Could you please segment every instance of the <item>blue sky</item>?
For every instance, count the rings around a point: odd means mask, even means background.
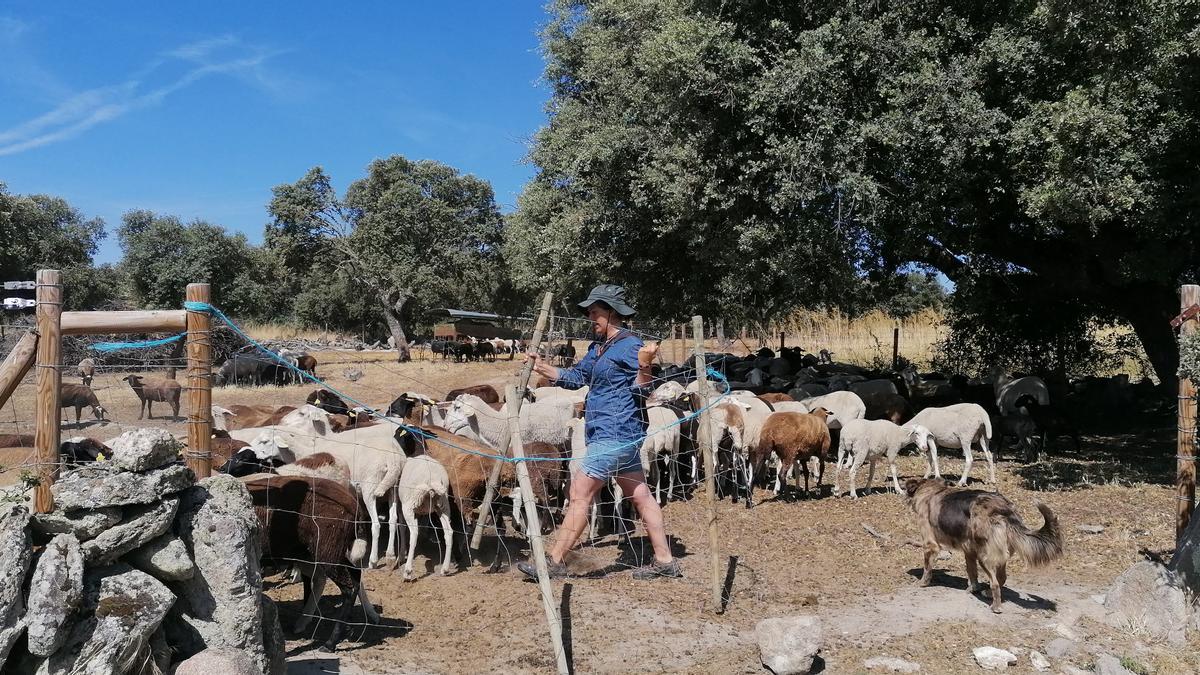
[[[514,2],[206,3],[54,3],[17,1],[0,4],[0,179],[12,192],[58,194],[88,215],[105,218],[111,232],[97,259],[102,263],[120,259],[114,232],[123,212],[138,207],[216,223],[260,241],[272,186],[298,179],[311,166],[323,165],[340,189],[360,177],[370,160],[399,153],[413,159],[435,159],[491,181],[502,209],[510,210],[533,169],[522,162],[530,136],[544,123],[543,105],[549,94],[539,81],[543,67],[536,33],[547,20],[541,0]]]

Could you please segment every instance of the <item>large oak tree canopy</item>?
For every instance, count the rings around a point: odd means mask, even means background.
[[[506,239],[519,285],[577,293],[598,278],[627,283],[648,313],[676,316],[698,311],[755,320],[802,306],[840,303],[868,276],[892,273],[914,263],[939,270],[966,288],[990,289],[992,296],[976,296],[998,309],[1014,302],[1049,305],[1072,326],[1083,316],[1131,323],[1164,382],[1174,376],[1176,352],[1167,321],[1177,308],[1176,286],[1200,270],[1195,228],[1200,150],[1196,85],[1200,80],[1200,6],[1183,0],[1070,2],[867,3],[670,0],[558,0],[543,39],[550,88],[549,121],[536,138],[529,157],[539,171],[521,198]]]

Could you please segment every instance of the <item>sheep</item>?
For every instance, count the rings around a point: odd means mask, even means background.
[[[991,422],[988,414],[980,405],[968,403],[961,403],[944,407],[924,409],[910,420],[910,425],[920,425],[926,428],[930,434],[926,442],[926,452],[927,470],[924,477],[928,478],[931,472],[936,477],[941,478],[937,458],[937,447],[962,448],[965,458],[965,464],[958,486],[966,485],[973,461],[972,446],[978,442],[988,464],[990,482],[995,483],[994,458],[988,446],[992,435]]]
[[[668,381],[658,386],[647,398],[646,401],[647,406],[660,404],[667,401],[676,400],[680,398],[688,393],[684,386],[676,381]]]
[[[90,358],[85,358],[79,362],[77,369],[77,373],[81,378],[82,384],[89,388],[93,380],[96,367],[94,360]]]
[[[783,402],[792,402],[796,400],[788,394],[780,393],[768,393],[757,396],[761,401],[771,404]]]
[[[876,393],[860,394],[865,406],[864,420],[887,420],[897,425],[902,425],[908,422],[914,414],[910,402],[898,394]]]
[[[333,432],[340,432],[352,429],[359,429],[377,425],[377,422],[368,414],[351,411],[352,415],[332,414],[329,415],[330,427]]]
[[[405,419],[415,425],[426,425],[444,427],[445,421],[445,412],[452,404],[445,402],[440,403],[427,396],[412,392],[406,392],[392,401],[387,411],[388,416]]]
[[[509,437],[507,405],[502,411],[495,411],[475,395],[465,394],[457,398],[446,413],[444,427],[451,432],[482,443],[496,449],[502,447]],[[542,442],[565,448],[569,442],[571,420],[575,419],[574,407],[569,400],[556,397],[548,401],[541,401],[523,405],[520,412],[520,424],[524,440]]]
[[[336,481],[311,477],[253,476],[243,481],[250,493],[260,525],[261,558],[268,561],[304,561],[312,577],[305,576],[304,593],[305,606],[294,630],[302,633],[315,613],[325,577],[332,579],[342,592],[342,607],[325,646],[329,650],[334,650],[342,638],[357,596],[361,597],[367,620],[376,624],[380,618],[366,596],[360,566],[367,549],[367,523],[361,518],[358,501],[354,493]]]
[[[152,419],[152,403],[156,401],[168,403],[171,407],[173,417],[179,417],[181,385],[175,380],[145,381],[143,377],[138,375],[129,375],[121,379],[128,382],[140,400],[139,415],[139,421],[145,415]]]
[[[523,443],[524,456],[540,458],[536,461],[526,462],[535,503],[540,504],[548,508],[555,504],[561,504],[566,476],[563,452],[561,448],[546,443],[536,442]],[[522,494],[519,487],[514,487],[510,493],[513,503],[513,511],[512,518],[514,526],[520,532],[525,533],[523,502],[529,498]],[[544,530],[553,525],[553,514],[541,523]]]
[[[225,408],[221,408],[222,426],[231,431],[260,427],[272,426],[280,423],[283,418],[298,409],[294,406],[246,405],[234,404]],[[214,419],[218,408],[214,407]]]
[[[716,485],[719,495],[726,482],[720,478],[731,475],[731,489],[732,501],[736,503],[740,486],[745,485],[749,495],[752,489],[748,482],[749,475],[744,448],[745,425],[749,404],[740,401],[726,400],[710,408],[709,421],[713,446],[717,453],[717,467]],[[728,451],[724,450],[728,444]],[[727,437],[729,442],[725,443]]]
[[[648,482],[653,487],[656,499],[660,505],[665,505],[673,493],[678,472],[677,462],[680,450],[680,430],[679,423],[681,416],[672,409],[662,406],[647,407],[648,432],[641,445],[640,452],[642,467]],[[663,477],[659,471],[659,460],[664,458],[667,463],[667,477],[668,486],[665,500],[662,494]]]
[[[584,386],[578,389],[571,390],[556,386],[548,386],[544,387],[538,387],[531,390],[534,401],[542,402],[559,399],[566,399],[573,403],[581,403],[585,401],[589,390],[589,386]]]
[[[235,475],[228,469],[230,460],[240,451],[250,445],[245,441],[230,438],[228,432],[215,429],[210,441],[211,465],[214,469]]]
[[[830,429],[840,429],[843,424],[853,419],[861,419],[865,416],[866,406],[861,397],[850,391],[837,391],[825,395],[802,399],[802,403],[812,410],[823,408],[830,412],[828,421]]]
[[[1014,414],[1017,408],[1016,401],[1025,396],[1033,396],[1038,405],[1045,406],[1050,405],[1049,389],[1042,378],[1034,376],[1030,376],[1014,379],[998,366],[991,369],[990,373],[993,380],[993,388],[997,407],[1002,415]]]
[[[869,396],[892,395],[898,395],[898,390],[894,382],[888,379],[871,379],[852,383],[846,388],[850,391],[858,395],[865,401]]]
[[[413,561],[416,547],[417,531],[417,515],[428,515],[435,511],[438,515],[445,535],[445,555],[439,573],[444,576],[452,572],[453,531],[451,526],[449,497],[449,478],[446,468],[434,458],[424,453],[424,443],[411,431],[402,427],[395,432],[398,440],[407,458],[395,490],[407,528],[408,540],[408,550],[402,578],[406,581],[413,580]],[[393,545],[389,540],[389,552]]]
[[[453,401],[463,394],[471,394],[478,397],[487,403],[498,403],[502,400],[499,393],[492,385],[482,384],[455,389],[448,392],[442,401]]]
[[[916,444],[918,448],[925,447],[930,431],[921,425],[899,426],[888,420],[851,420],[843,423],[836,467],[833,495],[838,497],[841,468],[845,457],[853,462],[849,470],[849,494],[852,500],[857,498],[855,483],[857,472],[865,460],[870,463],[866,490],[869,495],[873,479],[876,460],[886,456],[897,495],[901,492],[896,467],[896,459],[901,449],[911,444]]]
[[[279,356],[284,359],[291,365],[300,371],[309,375],[314,379],[316,378],[315,369],[317,362],[316,358],[306,352],[292,350],[284,348],[279,351]]]
[[[285,476],[307,476],[323,478],[336,481],[348,487],[352,486],[349,468],[342,462],[327,452],[319,452],[297,459],[295,463],[281,465],[275,468],[275,473]]]
[[[337,414],[348,415],[350,411],[349,406],[335,393],[325,389],[315,389],[306,396],[306,404],[313,405],[322,409],[331,414]]]
[[[95,461],[111,455],[111,449],[96,439],[84,437],[74,437],[61,442],[59,450],[59,456],[61,461],[69,465],[76,465]]]
[[[82,407],[90,406],[93,414],[97,420],[104,421],[106,411],[99,403],[93,391],[89,386],[80,384],[61,383],[59,409],[74,407],[77,425],[80,421]]]
[[[752,473],[761,470],[768,455],[774,453],[779,457],[780,465],[776,483],[776,494],[780,495],[787,489],[787,472],[798,463],[805,476],[805,494],[809,494],[809,469],[807,462],[810,457],[816,457],[819,462],[817,485],[818,494],[823,475],[825,459],[830,449],[829,411],[819,406],[810,413],[778,412],[768,416],[762,427],[758,444],[751,452],[750,465]],[[751,501],[749,494],[747,500]]]
[[[1011,437],[1017,441],[1017,447],[1022,458],[1028,463],[1037,460],[1037,447],[1039,443],[1037,425],[1032,417],[1021,413],[1009,415],[991,414],[990,419],[994,435],[994,451],[997,455],[1005,449],[1005,439]]]
[[[1016,400],[1017,409],[1025,409],[1034,422],[1041,435],[1041,447],[1043,451],[1048,447],[1047,443],[1055,436],[1067,435],[1072,438],[1075,450],[1077,454],[1081,449],[1080,437],[1077,428],[1073,422],[1053,407],[1040,404],[1033,395],[1024,395]],[[1053,435],[1050,439],[1047,435]]]
[[[961,400],[958,389],[948,380],[923,380],[912,365],[901,371],[901,376],[907,390],[908,398],[918,407],[924,407],[941,403],[955,403]]]

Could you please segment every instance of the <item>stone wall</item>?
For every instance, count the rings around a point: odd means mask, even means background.
[[[181,463],[179,442],[162,429],[137,429],[111,441],[112,458],[64,473],[52,488],[56,511],[32,516],[26,504],[7,502],[0,506],[0,664],[11,671],[54,675],[72,673],[167,674],[178,663],[207,650],[226,655],[234,653],[265,675],[280,675],[286,669],[275,606],[261,591],[259,527],[247,489],[237,480],[221,474],[197,483],[192,472]]]

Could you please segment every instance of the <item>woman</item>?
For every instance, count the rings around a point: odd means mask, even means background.
[[[549,576],[555,577],[567,576],[565,556],[573,547],[587,525],[588,513],[593,499],[608,480],[615,477],[624,495],[629,497],[637,509],[654,550],[654,562],[633,572],[635,579],[682,576],[681,565],[671,554],[665,532],[661,509],[647,486],[640,459],[640,449],[647,429],[642,401],[649,392],[652,365],[658,350],[658,344],[645,345],[630,332],[622,329],[622,319],[635,315],[635,310],[624,302],[624,288],[614,285],[599,285],[578,305],[586,311],[596,337],[584,357],[573,368],[561,369],[540,361],[533,353],[525,357],[534,361],[533,370],[567,389],[577,389],[588,384],[585,433],[587,453],[578,470],[571,478],[569,506],[548,558]],[[536,577],[536,568],[531,562],[521,562],[517,568],[531,577]]]

